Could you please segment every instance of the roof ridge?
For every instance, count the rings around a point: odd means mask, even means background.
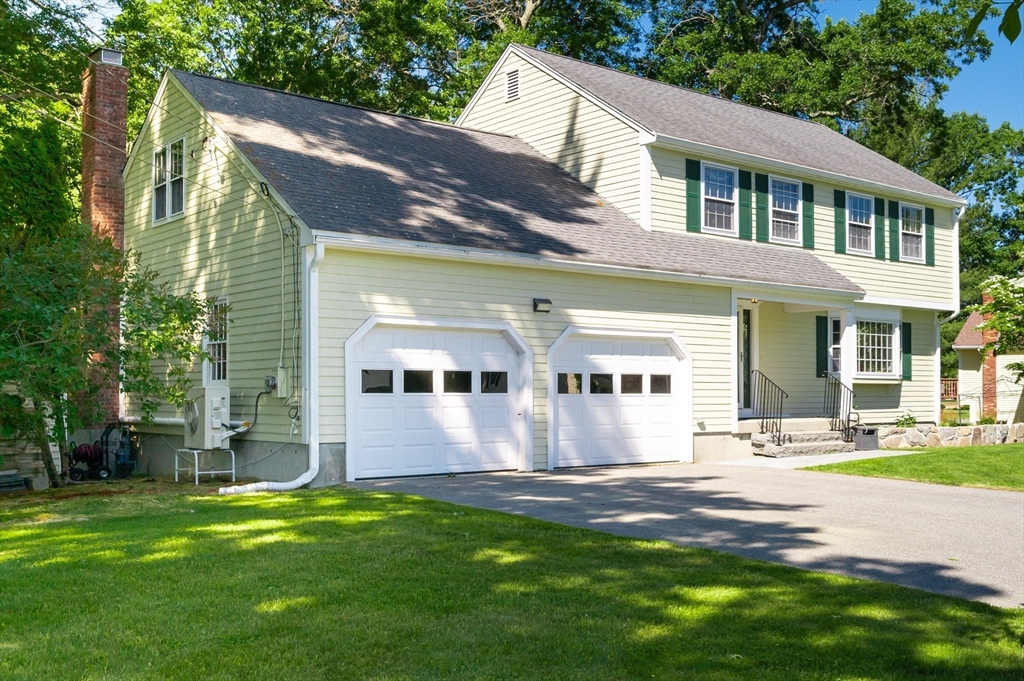
[[[831,131],[836,132],[824,124],[795,115],[772,110],[744,102],[729,99],[640,75],[568,56],[517,43],[512,43],[513,46],[536,52],[540,52],[557,58],[579,63],[589,67],[603,69],[618,74],[627,76],[658,85],[709,98],[715,101],[738,105],[761,112],[782,116],[788,119],[823,127]],[[586,90],[592,95],[604,101],[602,97],[576,82],[576,85]]]
[[[167,70],[176,75],[181,74],[254,89],[310,100],[318,103],[332,105],[424,123],[464,131],[472,132],[496,137],[518,139],[517,136],[494,132],[471,127],[460,126],[450,123],[411,115],[392,112],[356,104],[336,101],[313,96],[227,78],[226,78],[172,68]]]

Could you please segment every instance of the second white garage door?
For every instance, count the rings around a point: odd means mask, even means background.
[[[349,455],[353,458],[355,478],[363,478],[514,469],[519,465],[522,423],[520,357],[501,332],[409,328],[378,326],[365,335],[353,350],[353,373],[358,383],[348,429],[352,435]]]
[[[555,352],[552,358],[553,393],[555,464],[560,467],[662,462],[686,460],[690,450],[686,437],[692,437],[688,407],[689,375],[680,356],[665,339],[590,337],[579,335],[569,337]]]

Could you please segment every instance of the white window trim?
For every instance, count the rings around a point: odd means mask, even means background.
[[[522,84],[521,77],[521,72],[519,68],[515,68],[505,72],[505,102],[515,101],[520,98]],[[513,97],[509,95],[509,83],[510,79],[514,74],[516,81],[516,93]]]
[[[878,227],[876,223],[876,215],[874,211],[874,197],[854,192],[846,191],[846,252],[850,254],[874,258],[875,252],[876,235],[875,231]],[[871,233],[869,239],[869,249],[866,250],[856,249],[851,246],[851,205],[850,198],[854,196],[868,199],[871,206],[870,216],[871,228]]]
[[[159,220],[155,218],[155,187],[151,179],[149,191],[151,199],[150,204],[150,218],[153,226],[166,224],[183,218],[187,211],[188,205],[187,176],[187,165],[188,153],[186,136],[173,139],[162,145],[154,146],[151,156],[155,173],[155,155],[163,149],[167,155],[167,169],[168,177],[166,183],[166,191],[165,198],[167,213],[165,217]],[[177,142],[182,142],[182,173],[183,183],[182,212],[170,215],[171,201],[171,191],[169,174],[171,161],[170,146]]]
[[[925,219],[926,211],[924,206],[911,203],[899,202],[898,207],[899,212],[898,216],[899,222],[899,245],[900,261],[912,263],[924,264],[926,260],[926,230]],[[903,251],[903,236],[904,232],[902,211],[904,207],[920,210],[922,231],[917,235],[921,237],[921,250],[922,256],[917,258],[906,256]],[[916,234],[911,232],[906,232],[910,234]]]
[[[793,245],[802,247],[803,241],[803,203],[802,194],[803,186],[802,181],[792,178],[776,175],[769,175],[768,208],[768,220],[769,242],[784,245]],[[773,203],[772,180],[777,180],[796,184],[798,201],[796,213],[798,230],[797,238],[793,240],[776,237],[773,232],[772,225],[774,207]]]
[[[854,336],[853,343],[854,355],[853,359],[854,380],[861,382],[880,382],[885,383],[898,382],[902,381],[902,354],[901,331],[902,323],[899,319],[866,317],[855,317],[853,330]],[[859,343],[859,322],[872,323],[891,324],[893,328],[892,341],[892,373],[867,373],[859,371]]]
[[[708,163],[701,160],[700,177],[700,216],[701,233],[739,238],[739,211],[738,192],[739,168],[717,163]],[[706,197],[705,184],[705,167],[729,171],[733,173],[734,180],[733,184],[732,201],[734,207],[733,218],[733,227],[731,231],[714,228],[710,228],[705,225],[705,201]]]
[[[225,350],[225,363],[228,377],[223,380],[211,380],[211,373],[212,366],[209,360],[204,359],[202,367],[202,383],[203,387],[226,387],[229,385],[230,367],[230,320],[226,325],[224,342]],[[229,303],[227,296],[216,297],[214,304],[216,306],[224,305],[228,307]],[[205,353],[208,346],[208,334],[204,332],[202,342],[202,347]]]

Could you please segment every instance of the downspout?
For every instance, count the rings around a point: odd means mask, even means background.
[[[311,482],[319,472],[320,459],[319,444],[319,416],[318,335],[319,309],[318,294],[318,273],[325,252],[323,243],[318,243],[305,248],[306,272],[304,299],[304,317],[306,329],[303,360],[305,395],[303,422],[309,454],[308,470],[296,479],[285,482],[258,482],[244,485],[219,488],[219,494],[224,495],[269,491],[287,491],[297,489]]]

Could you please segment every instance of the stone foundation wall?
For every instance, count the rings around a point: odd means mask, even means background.
[[[1024,423],[996,425],[948,427],[940,427],[928,424],[909,428],[903,428],[888,426],[879,426],[879,449],[904,449],[924,447],[974,446],[1024,442]]]

